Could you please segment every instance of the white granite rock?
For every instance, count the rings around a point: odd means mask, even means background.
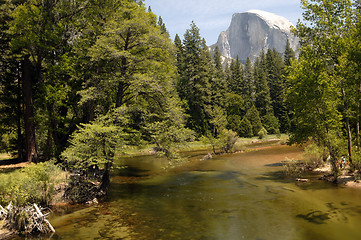
[[[220,34],[217,43],[211,46],[212,51],[217,46],[218,46],[222,55],[226,58],[235,58],[238,56],[241,61],[245,62],[248,56],[253,62],[257,56],[258,57],[261,51],[276,48],[278,52],[283,53],[285,49],[287,40],[288,38],[291,47],[296,53],[299,46],[299,39],[291,33],[291,29],[292,23],[285,18],[272,13],[258,10],[251,10],[246,12],[233,14],[231,23],[228,29]]]

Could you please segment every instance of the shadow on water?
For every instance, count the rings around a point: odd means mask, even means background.
[[[312,223],[319,224],[325,224],[327,220],[331,219],[330,218],[329,213],[325,213],[321,211],[312,211],[312,212],[305,214],[306,215],[300,214],[295,217],[299,218],[303,218],[303,219],[308,221]]]
[[[124,166],[123,168],[119,169],[118,170],[113,172],[112,175],[126,177],[139,177],[150,176],[150,171],[148,170],[142,169],[137,167],[129,166]]]
[[[147,198],[166,196],[177,193],[176,195],[185,194],[183,197],[192,196],[190,193],[199,194],[199,193],[215,189],[224,184],[228,186],[236,188],[243,187],[244,182],[240,177],[245,175],[241,173],[233,171],[214,171],[196,170],[198,171],[184,172],[184,173],[166,176],[158,176],[159,180],[155,182],[146,180],[132,183],[126,181],[120,182],[112,182],[110,188],[111,198],[115,199],[120,198],[127,198],[136,195],[140,195],[147,196]],[[228,184],[223,182],[230,182]]]
[[[281,167],[285,165],[285,163],[283,162],[280,162],[278,163],[267,164],[263,166],[270,167]]]
[[[280,171],[275,171],[263,173],[261,176],[254,178],[257,180],[263,181],[265,180],[269,181],[273,181],[285,183],[289,183],[294,181],[295,180],[286,175],[285,171],[279,170]]]
[[[328,202],[325,204],[326,210],[320,211],[322,210],[309,210],[311,211],[305,214],[300,214],[296,215],[297,218],[301,218],[311,223],[316,224],[327,224],[331,221],[341,222],[348,223],[349,221],[349,216],[355,214],[360,214],[361,212],[361,206],[354,206],[350,207],[348,203],[344,202],[334,203],[336,202]]]
[[[256,180],[265,181],[272,181],[280,183],[293,183],[302,190],[321,190],[334,189],[339,187],[341,187],[330,182],[327,182],[322,180],[318,180],[318,179],[320,175],[316,173],[306,173],[301,177],[310,180],[306,182],[300,182],[295,179],[299,178],[295,176],[290,176],[285,173],[285,171],[279,170],[281,171],[277,171],[269,172],[265,173],[260,176],[255,178]]]

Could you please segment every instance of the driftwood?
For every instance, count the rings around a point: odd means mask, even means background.
[[[48,220],[46,218],[50,213],[43,214],[41,209],[35,204],[24,207],[19,208],[14,206],[10,203],[5,209],[0,204],[0,219],[4,221],[6,227],[10,229],[18,232],[23,234],[42,233],[42,234],[55,233],[55,230]]]
[[[305,179],[297,178],[296,181],[301,182],[309,182],[309,179]]]

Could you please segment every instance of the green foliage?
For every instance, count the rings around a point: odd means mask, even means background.
[[[226,128],[227,124],[227,118],[222,108],[218,106],[214,106],[214,108],[212,109],[208,109],[208,112],[210,116],[210,123],[212,126],[212,130],[207,132],[206,136],[202,136],[203,140],[201,141],[205,142],[209,142],[212,146],[214,154],[216,154],[215,147],[216,147],[218,142],[219,142],[219,138],[224,129]],[[207,137],[207,140],[203,139]]]
[[[269,73],[268,67],[272,66],[272,63],[268,64],[268,57],[266,62],[266,57],[263,51],[262,50],[260,57],[256,59],[256,61],[254,65],[254,70],[253,70],[255,86],[255,105],[259,111],[260,112],[260,116],[264,116],[272,111],[271,100],[270,85],[270,81],[269,76],[273,76]]]
[[[329,130],[339,131],[342,117],[340,113],[335,107],[339,105],[340,95],[336,79],[328,75],[328,69],[323,60],[317,57],[311,48],[304,47],[303,53],[298,62],[294,62],[289,70],[289,81],[290,87],[287,92],[287,100],[288,104],[294,112],[293,121],[293,126],[290,130],[291,134],[290,141],[294,143],[298,143],[307,142],[311,136],[317,143],[325,143]]]
[[[258,134],[259,139],[263,139],[266,135],[267,137],[267,131],[263,126],[258,133]]]
[[[287,114],[287,110],[285,104],[285,102],[286,80],[284,76],[285,74],[285,68],[283,60],[278,52],[274,48],[273,50],[269,49],[266,55],[266,61],[268,76],[269,87],[272,106],[274,116],[278,118],[281,125],[281,129],[285,129],[285,123],[284,119]]]
[[[217,146],[218,146],[224,151],[227,153],[229,153],[233,151],[234,146],[238,139],[237,133],[231,130],[223,129],[223,130],[220,134],[218,139],[217,140]]]
[[[32,203],[36,203],[48,206],[51,202],[55,192],[55,186],[60,183],[65,182],[65,173],[51,161],[43,163],[33,164],[20,170],[16,170],[10,173],[0,173],[0,199],[1,205],[6,205],[11,202],[17,206],[23,206]]]
[[[238,115],[230,115],[227,117],[227,121],[228,123],[227,128],[232,130],[236,132],[241,136],[243,136],[241,133],[240,135],[241,131],[241,126],[242,118]]]
[[[250,137],[254,136],[253,132],[252,128],[253,129],[251,122],[245,117],[244,117],[239,124],[237,134],[241,137]]]
[[[290,47],[290,43],[288,39],[287,38],[286,49],[285,47],[284,58],[284,65],[288,67],[289,66],[290,66],[292,61],[295,60],[295,54],[294,50]]]
[[[208,112],[210,116],[210,123],[213,127],[213,129],[212,133],[215,138],[222,130],[226,128],[227,122],[227,118],[225,113],[223,109],[219,106],[214,106],[214,108],[212,109],[208,109]]]
[[[242,115],[242,111],[244,107],[244,101],[241,95],[233,93],[227,93],[226,96],[226,105],[225,109],[226,109],[228,115],[236,115],[240,116]]]
[[[182,109],[178,106],[173,105],[169,105],[169,111],[165,112],[162,118],[159,118],[159,121],[153,122],[146,124],[146,129],[148,133],[157,146],[157,152],[161,155],[165,155],[169,160],[174,161],[181,159],[180,155],[177,153],[179,148],[183,147],[189,142],[194,140],[194,132],[184,126],[184,122]]]
[[[117,147],[121,147],[123,142],[124,136],[120,128],[114,125],[97,122],[93,122],[89,124],[81,124],[76,132],[72,134],[69,141],[70,145],[65,150],[62,154],[63,159],[73,168],[86,172],[90,168],[94,166],[104,169],[108,165],[113,163],[115,152]]]
[[[245,102],[246,108],[248,109],[255,101],[256,88],[255,87],[255,80],[253,76],[253,69],[251,61],[249,57],[248,56],[244,67],[244,73],[243,77],[241,94]]]
[[[263,127],[261,121],[258,110],[257,109],[254,104],[247,112],[245,115],[245,118],[247,118],[251,124],[252,126],[252,131],[254,135],[258,134],[258,133],[262,128]]]
[[[243,67],[238,57],[237,58],[232,60],[230,67],[230,75],[228,80],[229,84],[229,89],[231,92],[232,93],[237,94],[243,97],[243,82],[244,72]]]
[[[357,150],[353,156],[353,166],[357,171],[355,177],[357,180],[361,180],[361,153],[358,151]]]
[[[215,70],[211,56],[205,41],[200,35],[199,29],[193,21],[189,30],[187,28],[182,45],[178,36],[175,43],[177,47],[177,62],[179,75],[179,79],[177,83],[177,90],[182,101],[186,102],[186,114],[190,116],[187,120],[187,126],[196,132],[198,136],[205,135],[209,131],[211,131],[209,109],[212,109],[217,103],[221,104],[223,96],[214,91],[222,90],[217,88],[217,86],[223,88],[222,80],[214,76]],[[216,101],[213,104],[212,100]]]
[[[329,155],[328,151],[325,147],[321,147],[314,143],[310,143],[312,144],[307,145],[304,150],[303,157],[304,161],[311,163],[321,163],[321,162],[326,160]]]
[[[154,13],[148,13],[136,3],[128,2],[117,9],[111,14],[109,19],[104,26],[104,31],[97,37],[96,41],[87,52],[92,64],[99,68],[94,70],[103,72],[94,79],[90,78],[86,84],[86,89],[82,90],[83,99],[97,100],[98,104],[102,104],[102,101],[109,101],[117,107],[132,103],[135,99],[138,101],[142,99],[147,100],[154,98],[159,98],[162,93],[163,88],[170,82],[175,70],[173,66],[173,56],[174,50],[167,34],[163,34],[159,26],[154,23],[155,17]],[[103,90],[99,93],[96,89],[101,86]]]
[[[280,128],[278,119],[271,113],[268,114],[262,117],[262,123],[265,128],[266,129],[268,133],[273,134],[279,134],[280,132],[279,128]]]

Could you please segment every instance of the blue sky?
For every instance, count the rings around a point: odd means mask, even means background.
[[[302,19],[302,10],[300,6],[300,0],[217,0],[144,0],[146,6],[151,6],[152,11],[157,15],[162,17],[173,40],[176,33],[182,38],[185,32],[189,27],[192,19],[200,29],[202,38],[203,36],[206,40],[208,45],[216,43],[219,33],[225,30],[229,27],[233,13],[245,12],[246,10],[257,9],[271,12],[284,17],[290,20],[295,25],[299,19]]]

